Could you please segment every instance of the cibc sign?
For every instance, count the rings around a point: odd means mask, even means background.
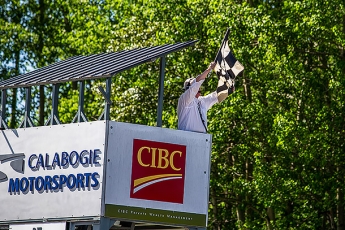
[[[174,144],[144,140],[134,139],[133,142],[133,153],[130,197],[140,199],[179,203],[183,204],[186,155],[186,146]]]
[[[207,226],[209,177],[211,142],[211,135],[171,129],[110,121],[106,157],[106,183],[104,216],[112,218],[121,219],[181,226],[203,227]]]

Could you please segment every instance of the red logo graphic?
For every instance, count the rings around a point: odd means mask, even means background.
[[[179,203],[183,204],[186,154],[186,146],[174,144],[135,139],[133,141],[133,154],[132,165],[131,186],[130,197],[140,199]]]

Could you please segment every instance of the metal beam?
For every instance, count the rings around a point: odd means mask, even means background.
[[[8,127],[5,121],[6,117],[6,108],[7,94],[7,90],[5,89],[4,88],[1,92],[1,103],[0,120],[0,129],[8,129]]]
[[[160,68],[159,85],[158,100],[157,117],[157,127],[162,127],[162,116],[163,106],[164,88],[165,68],[166,62],[165,57],[166,56],[162,56],[160,59]]]
[[[87,122],[86,115],[85,117],[84,110],[84,97],[85,85],[85,81],[81,81],[79,86],[79,95],[78,112],[78,122]]]
[[[31,87],[26,87],[25,90],[25,109],[23,121],[21,123],[19,127],[21,128],[34,127],[33,123],[30,117],[31,107]]]
[[[106,81],[106,89],[107,97],[108,101],[112,101],[110,100],[111,90],[111,80],[112,80],[111,78],[107,78]],[[111,104],[105,103],[105,120],[110,120],[110,108]]]
[[[111,77],[110,77],[106,79],[106,91],[100,86],[98,86],[98,88],[102,94],[105,100],[105,105],[104,109],[102,113],[98,119],[98,120],[102,120],[102,119],[106,120],[110,120],[110,107],[112,103],[111,99],[110,101],[111,89]]]
[[[51,114],[46,123],[47,126],[47,124],[51,125],[55,125],[60,124],[59,118],[58,115],[58,98],[59,88],[59,84],[53,84],[52,97],[52,107]]]
[[[85,115],[84,110],[84,97],[85,85],[85,81],[80,81],[79,84],[79,96],[78,109],[77,113],[72,121],[73,124],[77,119],[78,124],[79,123],[82,122],[86,122],[88,121]]]

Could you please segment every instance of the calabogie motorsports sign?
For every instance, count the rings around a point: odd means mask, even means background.
[[[105,140],[106,122],[102,121],[95,122],[50,126],[36,127],[7,130],[1,130],[0,141],[0,222],[8,222],[20,220],[35,220],[92,216],[101,216],[101,204],[105,147]]]

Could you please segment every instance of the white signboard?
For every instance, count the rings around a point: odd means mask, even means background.
[[[115,122],[109,122],[109,126],[106,175],[105,208],[105,216],[115,218],[163,223],[190,226],[200,226],[205,227],[207,223],[210,160],[211,144],[211,135],[191,132]]]
[[[53,223],[41,223],[23,224],[13,224],[9,226],[9,229],[12,230],[65,230],[66,228],[66,222],[57,222]]]
[[[13,220],[30,220],[40,219],[97,216],[101,216],[101,206],[103,174],[103,166],[105,150],[106,121],[101,121],[83,123],[25,128],[10,130],[0,130],[0,222],[9,222]]]

